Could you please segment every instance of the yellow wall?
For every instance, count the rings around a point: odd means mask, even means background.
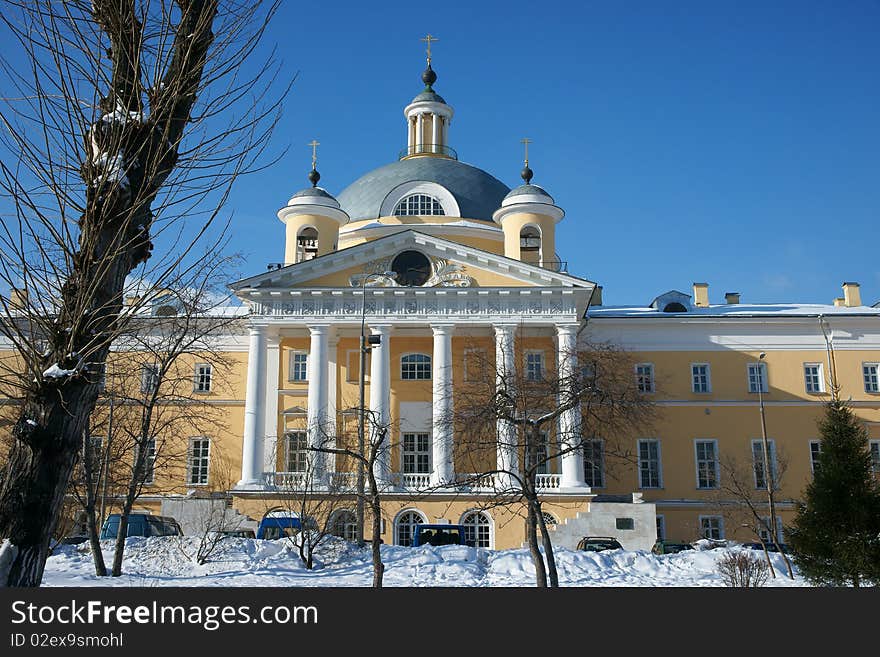
[[[535,264],[540,260],[547,262],[556,260],[555,237],[555,221],[549,216],[532,213],[525,213],[515,212],[505,216],[502,222],[505,240],[504,247],[504,253],[507,257],[519,260],[526,260],[522,256],[520,248],[520,234],[523,227],[529,225],[535,225],[541,233],[541,250],[534,255]]]
[[[285,255],[284,264],[296,263],[296,240],[299,233],[304,227],[314,227],[318,233],[318,257],[337,250],[339,224],[336,220],[318,215],[301,214],[287,217],[283,220],[286,225]]]

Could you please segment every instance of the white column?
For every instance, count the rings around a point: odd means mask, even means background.
[[[278,399],[280,360],[280,336],[270,334],[267,338],[266,357],[266,376],[265,430],[265,436],[263,462],[263,472],[273,472],[277,471],[278,415]]]
[[[440,142],[438,141],[439,135],[439,128],[438,124],[440,120],[440,116],[437,114],[432,114],[432,152],[436,153],[440,152],[439,146]]]
[[[421,152],[421,148],[423,141],[423,114],[419,113],[417,116],[416,131],[416,148],[414,152]]]
[[[497,469],[501,471],[499,485],[503,489],[519,487],[515,476],[519,474],[518,444],[516,427],[512,422],[499,418],[497,422]],[[515,340],[516,324],[500,324],[494,325],[495,333],[496,373],[496,389],[508,388],[513,392],[512,388],[516,380],[515,355]]]
[[[337,382],[338,336],[331,335],[328,342],[328,358],[327,366],[328,398],[326,414],[327,435],[332,437],[332,443],[335,448],[336,444],[337,428]],[[336,456],[332,454],[325,454],[325,462],[328,472],[336,472]]]
[[[453,452],[453,417],[452,346],[451,339],[454,326],[450,324],[432,325],[433,337],[432,371],[433,391],[432,422],[432,457],[433,465],[431,479],[432,485],[442,485],[454,481]]]
[[[581,414],[580,403],[575,406],[562,412],[558,421],[558,437],[560,448],[573,450],[562,456],[561,488],[586,488],[584,477],[581,426]],[[571,396],[576,393],[574,377],[577,370],[577,338],[578,324],[560,324],[556,326],[558,341],[558,371],[560,382],[567,388],[559,393],[559,403],[571,402]]]
[[[266,342],[267,324],[251,324],[250,333],[243,438],[242,467],[241,479],[235,487],[241,489],[264,488],[262,472],[263,460],[263,440],[265,428],[265,388],[266,366]]]
[[[370,325],[371,334],[380,336],[380,344],[372,348],[370,363],[370,399],[369,404],[371,418],[369,426],[370,441],[375,444],[381,432],[385,432],[379,456],[376,462],[375,474],[380,485],[388,485],[391,481],[391,452],[390,445],[391,441],[390,394],[390,345],[391,325]]]
[[[308,373],[307,426],[309,446],[313,448],[325,445],[327,436],[326,431],[326,422],[328,395],[327,366],[328,352],[328,335],[329,327],[325,325],[308,326],[311,338],[308,359]],[[321,480],[324,472],[323,464],[325,455],[318,453],[310,452],[310,461],[312,467],[313,478],[316,482]]]

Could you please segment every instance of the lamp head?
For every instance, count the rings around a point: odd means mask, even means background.
[[[763,360],[765,358],[766,354],[766,353],[762,351],[759,355],[759,359]]]

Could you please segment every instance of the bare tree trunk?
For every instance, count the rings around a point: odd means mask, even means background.
[[[559,588],[558,574],[556,566],[553,546],[548,531],[539,503],[536,512],[536,517],[538,521],[542,537],[542,543],[546,560],[550,587],[555,588]]]
[[[537,524],[536,507],[532,499],[536,494],[532,491],[526,492],[527,502],[527,509],[526,536],[532,560],[535,566],[536,584],[537,588],[546,588],[548,584],[546,571],[544,561],[539,546],[537,538]]]
[[[372,464],[370,463],[370,467],[366,468],[370,487],[370,502],[372,518],[372,528],[371,553],[373,568],[373,588],[382,588],[385,567],[381,557],[380,543],[381,529],[381,500]]]
[[[106,565],[104,561],[97,529],[96,510],[96,492],[101,483],[101,479],[103,472],[103,455],[101,459],[101,467],[97,477],[93,477],[94,461],[95,456],[89,435],[82,442],[82,457],[83,477],[86,497],[83,505],[83,509],[86,515],[86,521],[95,569],[96,576],[102,577],[107,575]]]

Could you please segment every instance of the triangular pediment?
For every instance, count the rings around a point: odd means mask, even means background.
[[[260,289],[325,288],[342,288],[357,287],[364,274],[378,274],[389,269],[394,259],[402,252],[412,250],[423,254],[430,263],[429,277],[423,287],[571,287],[592,289],[595,283],[563,272],[557,272],[410,229],[303,262],[275,269],[233,283],[229,286],[237,293]],[[396,286],[394,281],[378,276],[370,280],[379,285]]]

